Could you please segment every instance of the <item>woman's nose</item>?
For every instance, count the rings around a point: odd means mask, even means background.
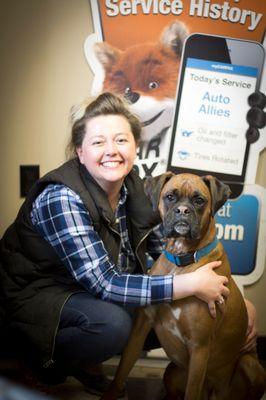
[[[110,141],[106,143],[105,152],[106,155],[112,155],[117,153],[117,147],[115,142],[114,141]]]

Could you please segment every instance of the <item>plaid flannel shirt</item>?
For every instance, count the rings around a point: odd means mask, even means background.
[[[121,246],[118,264],[114,265],[110,259],[102,241],[94,227],[88,211],[85,207],[79,195],[64,185],[50,184],[44,190],[35,200],[32,207],[31,216],[32,223],[39,234],[52,246],[59,257],[75,279],[87,290],[92,294],[108,301],[121,303],[125,305],[141,306],[163,302],[172,301],[173,275],[159,276],[153,276],[133,274],[135,257],[130,245],[126,223],[126,216],[125,205],[127,194],[125,186],[122,188],[119,202],[116,212],[117,225],[121,238]],[[149,246],[149,252],[153,255],[162,251],[162,243],[155,233],[150,235]]]

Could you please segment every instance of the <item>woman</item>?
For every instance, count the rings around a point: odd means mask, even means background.
[[[78,378],[90,389],[96,388],[85,368],[99,363],[122,351],[131,329],[131,317],[134,307],[170,301],[193,295],[208,303],[211,312],[215,311],[214,302],[228,295],[227,278],[218,275],[212,270],[221,264],[215,261],[192,273],[182,275],[146,276],[146,251],[155,257],[161,252],[161,243],[153,231],[153,227],[159,223],[159,217],[154,213],[144,193],[142,181],[133,170],[133,165],[141,129],[138,119],[131,114],[119,98],[109,93],[104,93],[89,104],[73,124],[70,147],[74,153],[74,158],[46,175],[35,184],[22,207],[15,222],[6,232],[1,242],[3,265],[1,273],[10,327],[26,338],[40,363],[54,374],[59,372],[65,376],[71,374]],[[103,389],[101,379],[96,389]]]

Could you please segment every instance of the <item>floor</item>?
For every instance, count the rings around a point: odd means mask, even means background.
[[[27,371],[24,377],[25,382],[20,382],[19,385],[13,383],[19,381],[15,377],[10,376],[8,381],[4,380],[0,378],[0,400],[77,400],[96,400],[100,397],[89,394],[84,390],[84,386],[73,377],[69,377],[65,383],[57,385],[45,385],[37,382],[35,378],[30,375]],[[130,373],[126,386],[126,394],[123,399],[126,400],[162,400],[165,394],[163,383],[162,381],[163,373],[168,363],[168,360],[156,359],[140,359]],[[119,360],[118,358],[113,358],[104,364],[104,370],[107,376],[113,378]],[[23,392],[27,381],[27,387],[35,388],[30,392]],[[6,397],[7,392],[8,396]]]
[[[162,381],[163,373],[165,368],[168,363],[166,359],[150,357],[139,360],[131,372],[127,382],[127,388],[124,400],[163,400],[165,393]],[[12,385],[12,381],[2,381],[0,378],[0,400],[98,400],[99,396],[94,396],[86,392],[81,384],[73,378],[68,378],[64,384],[50,386],[34,383],[34,387],[38,390],[30,392],[23,390],[23,386]],[[116,357],[104,364],[104,372],[110,377],[112,377],[119,361]],[[266,400],[266,392],[262,399]],[[230,400],[237,400],[235,399],[227,399]],[[7,389],[9,389],[7,396]]]

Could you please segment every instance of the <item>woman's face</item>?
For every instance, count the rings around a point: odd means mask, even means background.
[[[136,155],[136,143],[127,119],[119,115],[105,115],[95,117],[89,120],[86,125],[86,132],[81,146],[77,148],[77,153],[80,161],[103,189],[108,192],[111,190],[114,184],[122,184],[125,177],[132,169]]]

